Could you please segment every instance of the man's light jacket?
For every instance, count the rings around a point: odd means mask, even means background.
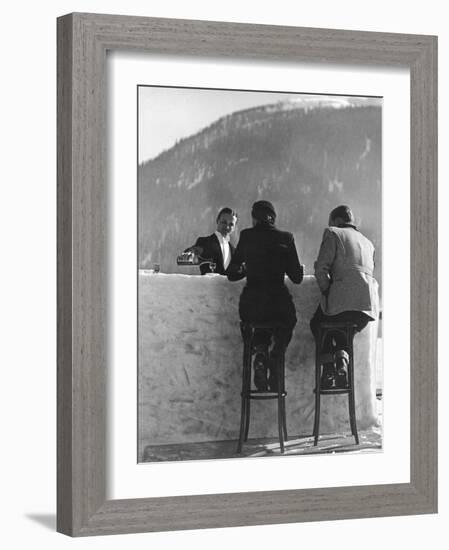
[[[353,226],[347,225],[343,227],[330,227],[325,229],[318,257],[315,263],[315,276],[322,293],[321,308],[326,315],[335,315],[344,311],[362,311],[374,319],[378,318],[378,285],[374,277],[374,246],[369,240]]]

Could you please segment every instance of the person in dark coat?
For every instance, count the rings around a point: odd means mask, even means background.
[[[254,349],[255,353],[254,364],[254,383],[257,389],[265,391],[269,388],[272,392],[277,390],[277,369],[278,359],[285,351],[291,339],[297,320],[295,307],[291,296],[284,282],[286,274],[293,283],[300,284],[303,279],[303,267],[300,263],[292,233],[277,229],[275,225],[276,213],[274,207],[270,202],[262,200],[254,203],[252,209],[253,227],[242,231],[237,247],[227,271],[229,281],[235,281],[246,277],[247,283],[242,292],[239,303],[239,313],[241,321],[266,322],[279,322],[284,326],[274,335],[271,343],[271,333],[267,331],[258,331],[255,335]],[[266,377],[269,369],[269,378]]]
[[[193,246],[189,247],[183,252],[192,252],[198,257],[200,262],[199,266],[201,275],[212,272],[224,275],[226,270],[229,265],[235,249],[230,242],[230,237],[236,226],[238,217],[236,212],[230,208],[226,207],[219,211],[216,219],[217,227],[214,233],[205,237],[199,237]]]

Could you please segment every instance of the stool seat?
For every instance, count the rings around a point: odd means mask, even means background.
[[[287,393],[285,390],[285,359],[284,352],[278,357],[277,372],[277,391],[253,389],[251,385],[252,361],[252,357],[255,351],[253,347],[253,341],[255,333],[260,330],[271,332],[273,335],[277,330],[288,327],[280,322],[255,322],[241,321],[241,330],[243,338],[243,360],[242,379],[240,432],[237,450],[238,455],[242,453],[243,443],[248,440],[249,427],[250,421],[250,404],[251,400],[267,400],[276,399],[278,402],[278,422],[279,440],[281,453],[284,453],[284,442],[287,438],[285,399]]]
[[[355,439],[355,443],[359,445],[359,439],[357,430],[355,404],[354,373],[354,362],[353,341],[354,335],[358,328],[357,324],[353,322],[335,321],[326,320],[319,325],[318,335],[316,339],[315,374],[315,414],[313,436],[314,434],[314,445],[318,445],[320,417],[320,401],[321,395],[348,395],[348,403],[351,432]],[[345,334],[349,358],[348,373],[348,383],[346,387],[342,388],[321,388],[322,345],[330,332],[339,332]]]
[[[245,327],[258,330],[258,329],[273,330],[280,328],[287,328],[287,324],[276,322],[278,323],[268,322],[253,322],[243,321],[240,323],[242,327]]]
[[[357,329],[358,325],[357,324],[352,322],[332,321],[325,321],[320,324],[321,329],[346,329],[344,330],[351,329]]]

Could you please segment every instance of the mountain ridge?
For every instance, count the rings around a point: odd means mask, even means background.
[[[161,264],[161,271],[193,273],[191,268],[179,268],[176,264],[176,255],[195,241],[197,236],[209,234],[215,230],[215,214],[223,205],[239,210],[239,229],[251,225],[250,212],[252,202],[261,198],[274,202],[278,212],[278,225],[294,234],[301,258],[311,273],[329,211],[338,204],[349,203],[353,208],[363,231],[381,250],[381,108],[377,105],[356,104],[332,106],[317,103],[313,109],[282,102],[244,110],[222,117],[196,134],[180,140],[172,147],[154,158],[139,165],[138,174],[139,198],[139,266],[145,268],[156,262]]]

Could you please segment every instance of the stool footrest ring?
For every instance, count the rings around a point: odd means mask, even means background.
[[[321,389],[320,388],[319,393],[323,395],[333,395],[346,394],[352,391],[348,388],[337,388],[335,389]],[[314,393],[316,393],[316,389],[314,389]]]
[[[286,397],[287,393],[288,392],[283,392],[279,394],[278,393],[266,392],[252,391],[249,393],[244,394],[244,396],[248,399],[278,399],[279,397],[284,398]]]

